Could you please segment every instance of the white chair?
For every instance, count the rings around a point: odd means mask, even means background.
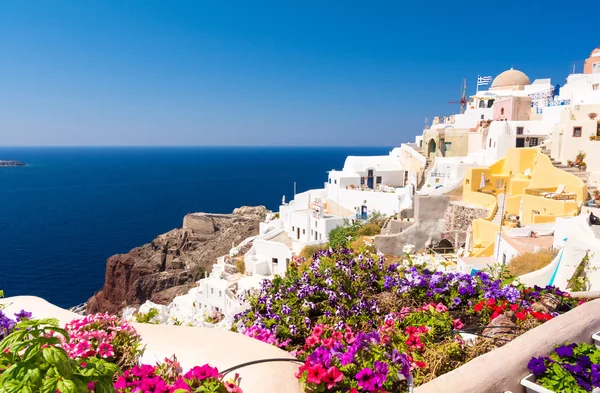
[[[560,184],[557,188],[555,192],[545,192],[541,193],[542,196],[546,198],[553,198],[553,197],[561,195],[565,190],[566,186],[564,184]]]

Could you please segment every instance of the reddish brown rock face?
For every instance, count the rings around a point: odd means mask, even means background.
[[[175,296],[186,293],[196,281],[203,277],[205,272],[209,273],[217,258],[228,253],[233,244],[237,244],[248,237],[257,235],[259,231],[259,224],[266,213],[265,207],[245,207],[235,211],[230,215],[219,215],[203,214],[199,216],[188,215],[184,220],[184,228],[170,231],[155,238],[152,242],[132,250],[128,253],[115,255],[108,259],[104,286],[102,290],[88,300],[87,313],[102,312],[119,313],[127,306],[138,306],[148,300],[161,304],[168,304]],[[195,224],[186,225],[191,222]]]

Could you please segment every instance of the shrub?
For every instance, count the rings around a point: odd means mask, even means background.
[[[301,251],[299,255],[301,257],[307,260],[308,260],[312,259],[313,255],[322,250],[326,250],[329,248],[329,244],[326,244],[322,245],[309,245],[304,247]]]
[[[381,228],[378,224],[372,223],[368,223],[358,228],[357,233],[360,236],[372,236],[380,234],[381,230]]]
[[[238,272],[242,273],[243,275],[245,272],[245,263],[243,259],[236,259],[235,262],[235,266]]]
[[[89,387],[93,386],[96,392],[113,392],[113,378],[120,371],[118,367],[106,360],[97,358],[81,359],[71,359],[65,350],[58,345],[69,340],[69,336],[66,331],[58,327],[58,321],[54,319],[34,320],[23,319],[17,326],[16,330],[0,342],[0,392],[58,392],[89,393]]]
[[[509,272],[514,276],[520,276],[540,269],[550,264],[557,254],[557,251],[550,249],[545,249],[531,254],[531,252],[522,254],[510,260],[508,267]]]
[[[154,324],[158,324],[157,320],[155,320],[159,313],[158,309],[153,307],[149,309],[147,313],[137,312],[139,313],[135,314],[135,318],[136,322],[141,323]]]
[[[349,244],[355,240],[358,236],[358,230],[361,225],[357,223],[351,224],[347,223],[343,226],[339,226],[332,230],[329,234],[329,241],[331,248],[335,249],[342,248],[347,248]]]

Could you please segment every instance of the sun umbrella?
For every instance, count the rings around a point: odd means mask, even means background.
[[[483,172],[481,175],[480,189],[484,189],[486,186],[486,182],[485,175]]]

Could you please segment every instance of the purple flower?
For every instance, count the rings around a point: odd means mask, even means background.
[[[528,364],[528,368],[535,376],[539,376],[543,374],[546,370],[547,368],[545,364],[544,359],[545,358],[541,357],[535,358],[535,357],[530,360]]]
[[[313,365],[321,363],[325,368],[329,368],[331,364],[331,359],[332,357],[330,351],[326,348],[322,346],[316,349],[309,357],[310,360]]]
[[[568,346],[564,345],[566,346],[561,346],[556,348],[555,351],[557,355],[564,358],[564,357],[569,358],[573,356],[573,348],[570,346]]]
[[[27,312],[23,310],[22,310],[19,312],[14,314],[16,318],[16,321],[19,322],[24,319],[31,319],[32,315],[32,313],[31,312]]]
[[[389,371],[389,367],[387,363],[382,362],[378,361],[374,361],[374,375],[375,383],[377,387],[382,387],[386,380]]]
[[[375,391],[375,385],[376,381],[372,370],[368,368],[364,368],[358,372],[355,377],[358,382],[359,386],[368,391]]]

